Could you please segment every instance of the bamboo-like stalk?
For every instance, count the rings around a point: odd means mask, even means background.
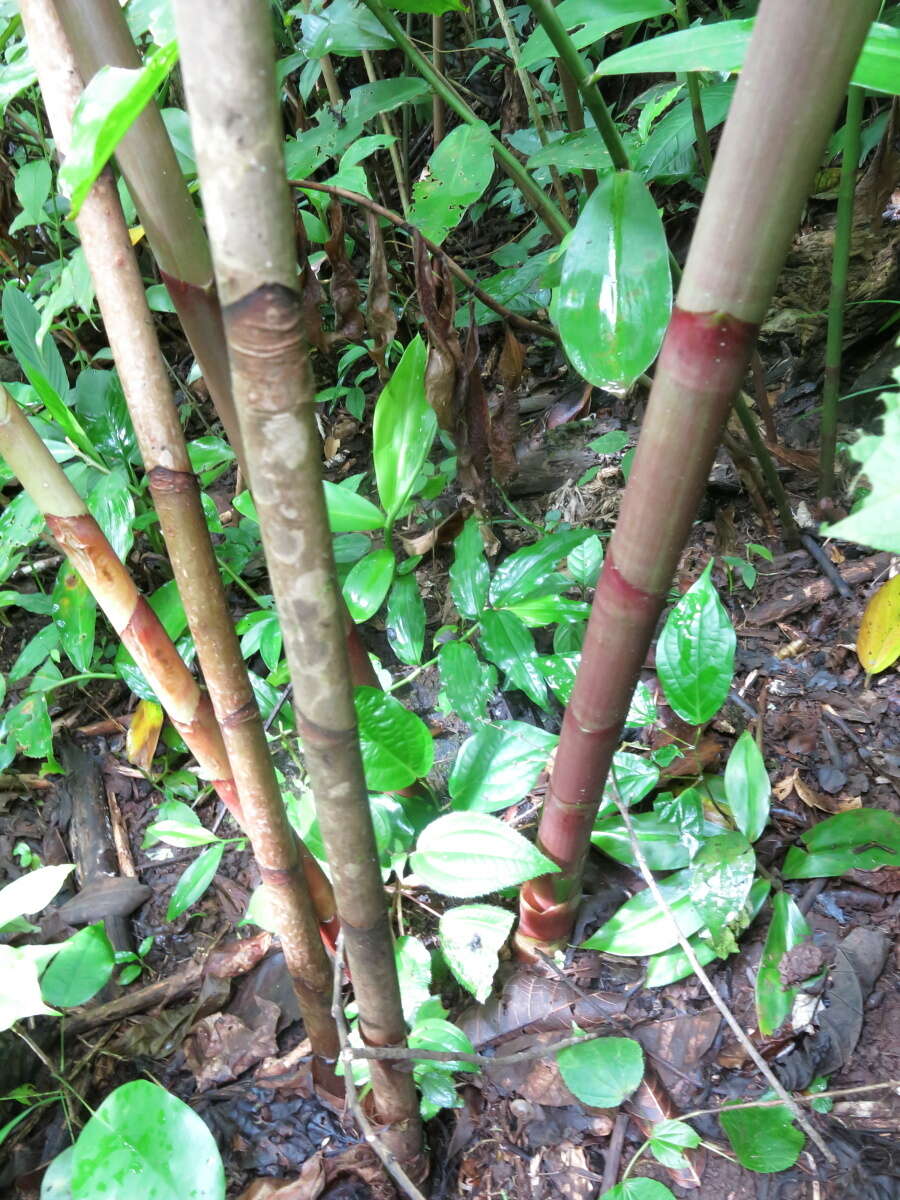
[[[539,847],[560,866],[559,874],[539,878],[522,888],[518,942],[522,953],[563,943],[571,933],[594,818],[634,688],[707,478],[725,418],[742,381],[749,355],[802,209],[807,190],[878,2],[871,0],[848,6],[843,0],[762,0],[750,45],[703,202],[666,339],[661,352],[633,467],[595,596],[580,666],[566,713],[538,835]]]
[[[848,89],[845,129],[832,264],[831,288],[829,301],[820,433],[820,466],[819,495],[821,499],[832,499],[834,490],[837,411],[840,388],[844,320],[853,224],[855,185],[860,149],[860,136],[865,94],[864,89],[853,86]]]
[[[389,923],[359,745],[331,540],[323,495],[313,380],[303,340],[294,246],[292,206],[284,170],[272,40],[268,30],[268,0],[220,0],[214,11],[191,0],[176,0],[175,9],[185,84],[217,281],[223,305],[234,391],[252,475],[268,566],[293,682],[297,723],[328,856],[365,1041],[374,1045],[402,1045],[406,1035]],[[373,1100],[389,1147],[411,1176],[421,1176],[425,1163],[415,1087],[411,1075],[384,1063],[372,1067]]]
[[[144,463],[178,588],[222,735],[238,797],[238,810],[273,903],[276,925],[313,1050],[333,1060],[339,1045],[327,997],[330,966],[318,934],[316,914],[303,872],[305,865],[326,924],[334,924],[333,898],[328,880],[307,850],[303,858],[285,810],[263,726],[226,599],[167,374],[112,176],[105,171],[86,198],[76,223]],[[80,76],[51,0],[21,0],[20,9],[57,149],[63,155],[70,149],[72,113],[82,90]]]
[[[151,100],[118,145],[115,155],[138,211],[141,222],[180,321],[196,357],[220,420],[240,462],[244,456],[231,392],[219,305],[216,296],[208,244],[193,200],[185,184],[178,161],[156,103]],[[136,69],[142,64],[118,0],[55,0],[55,7],[74,53],[82,79],[87,82],[105,65]]]
[[[441,74],[437,73],[429,60],[406,35],[396,18],[380,0],[363,0],[366,6],[380,22],[406,56],[410,63],[442,98],[445,104],[468,124],[475,124],[479,120],[473,111]],[[540,188],[508,148],[498,139],[492,136],[492,150],[498,163],[521,192],[524,198],[538,217],[543,220],[551,234],[559,241],[570,231],[570,224]]]

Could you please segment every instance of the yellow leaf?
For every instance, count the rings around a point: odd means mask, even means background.
[[[145,235],[145,231],[143,225],[137,225],[129,229],[129,237],[133,246],[137,244]]]
[[[140,700],[132,718],[126,740],[126,753],[129,761],[139,768],[149,772],[157,746],[165,715],[160,705],[154,701]]]
[[[857,657],[868,675],[876,674],[885,670],[900,656],[900,575],[897,575],[879,588],[869,600],[862,618],[856,644]]]

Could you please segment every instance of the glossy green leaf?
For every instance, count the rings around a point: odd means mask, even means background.
[[[424,379],[427,351],[421,336],[417,334],[408,345],[376,404],[373,425],[373,457],[379,495],[386,514],[386,525],[392,524],[408,501],[418,476],[428,456],[437,428],[436,417],[426,397]]]
[[[669,950],[660,953],[651,958],[648,964],[645,982],[646,987],[661,987],[693,974],[693,968],[679,944]],[[741,920],[742,925],[745,929],[759,913],[772,888],[767,880],[756,879],[753,884]],[[720,957],[713,948],[707,936],[702,931],[688,939],[701,965],[704,966]]]
[[[454,541],[454,562],[449,571],[451,596],[460,616],[473,620],[479,619],[486,605],[490,581],[490,573],[484,553],[484,546],[480,531],[480,524],[477,517],[471,516],[466,522],[461,533]]]
[[[72,864],[41,867],[27,873],[0,889],[0,933],[8,925],[20,918],[37,913],[45,908],[62,887],[68,877],[75,868]]]
[[[548,166],[556,166],[562,171],[590,169],[597,171],[606,171],[612,169],[612,160],[600,134],[594,127],[566,134],[558,131],[548,131],[548,143],[528,156],[527,167],[532,170]]]
[[[217,835],[204,827],[197,813],[184,802],[176,800],[167,800],[158,807],[156,819],[147,826],[142,843],[142,848],[149,848],[161,842],[171,846],[182,847],[191,847],[211,844],[219,841]]]
[[[567,245],[554,314],[565,351],[582,377],[597,386],[614,390],[629,387],[655,360],[668,324],[673,301],[666,237],[656,204],[645,183],[635,173],[620,171],[603,178],[585,205]]]
[[[690,99],[684,99],[656,123],[646,142],[640,147],[634,159],[634,168],[648,183],[669,176],[688,176],[696,167],[696,160],[691,151],[696,142],[696,129]],[[700,104],[707,132],[715,129],[726,119],[736,86],[734,81],[704,86],[700,92]]]
[[[59,171],[60,186],[70,199],[70,217],[74,219],[91,187],[125,135],[176,63],[178,55],[177,43],[173,41],[153,51],[142,67],[135,69],[105,66],[96,73],[85,88],[77,103],[73,114],[71,147]]]
[[[877,22],[871,26],[851,80],[855,85],[894,95],[900,94],[900,28]]]
[[[574,1095],[584,1103],[593,1107],[616,1108],[640,1085],[644,1072],[644,1058],[640,1043],[630,1038],[605,1037],[586,1040],[581,1044],[567,1047],[556,1054],[556,1061],[565,1084]]]
[[[431,955],[421,938],[406,935],[395,938],[394,953],[401,994],[401,999],[405,1021],[411,1025],[415,1022],[416,1014],[424,1003],[429,1000],[432,971]]]
[[[503,611],[511,612],[529,628],[537,628],[567,620],[586,620],[590,613],[590,604],[557,594],[527,598],[513,604],[502,606]]]
[[[679,716],[692,724],[702,724],[711,719],[727,698],[733,677],[736,636],[731,622],[711,581],[711,561],[700,577],[670,612],[657,643],[656,657],[657,671],[668,701]]]
[[[543,592],[556,593],[568,586],[568,581],[557,573],[557,566],[592,536],[589,530],[570,530],[552,534],[514,552],[495,571],[489,587],[489,600],[494,607],[503,607],[532,600]]]
[[[459,1105],[452,1073],[459,1071],[471,1072],[477,1069],[475,1065],[461,1060],[438,1061],[432,1060],[414,1060],[413,1076],[421,1092],[421,1112],[424,1119],[430,1119],[442,1108],[455,1107]],[[468,1037],[459,1027],[442,1018],[430,1017],[420,1021],[413,1027],[408,1038],[409,1048],[419,1048],[433,1051],[474,1053],[474,1049]]]
[[[653,812],[633,814],[631,820],[648,866],[653,870],[670,870],[688,866],[704,835],[717,829],[710,824],[704,824],[701,797],[695,789],[687,789],[677,797],[661,798],[655,803]],[[592,844],[613,859],[633,866],[637,865],[628,831],[621,817],[616,814],[596,820],[591,836]]]
[[[396,565],[393,552],[386,547],[371,552],[354,564],[345,578],[342,591],[349,612],[354,621],[363,622],[373,615],[381,606],[391,585]]]
[[[541,772],[547,765],[550,753],[558,741],[558,736],[524,722],[506,721],[483,726],[460,747],[448,784],[453,808],[459,810],[493,812],[519,802],[534,786]]]
[[[751,733],[746,729],[735,744],[729,756],[724,775],[727,800],[737,826],[750,842],[755,842],[761,835],[767,822],[770,808],[771,786],[762,755]]]
[[[93,657],[97,606],[95,599],[74,568],[65,561],[59,570],[52,595],[53,620],[59,632],[59,644],[78,672],[88,672]]]
[[[415,574],[411,572],[395,579],[388,598],[387,613],[387,632],[389,642],[399,661],[409,665],[421,663],[424,640],[426,617],[424,605]]]
[[[360,741],[367,784],[372,791],[390,791],[404,788],[427,775],[433,763],[434,747],[428,728],[422,720],[403,706],[396,698],[375,688],[358,686],[355,695]]]
[[[625,723],[626,727],[632,726],[643,728],[655,722],[657,718],[656,703],[648,687],[643,681],[639,681],[631,700]]]
[[[678,930],[687,938],[703,926],[703,918],[692,902],[691,893],[691,871],[687,869],[675,873],[659,884],[660,891],[667,902],[678,924],[677,930],[669,916],[658,905],[649,889],[642,890],[623,905],[606,924],[582,945],[587,948],[623,956],[639,956],[655,954],[678,943]]]
[[[487,705],[497,686],[497,674],[494,668],[481,662],[469,642],[451,641],[441,645],[438,656],[438,665],[442,688],[450,709],[462,720],[471,726],[475,726],[487,718]]]
[[[330,529],[335,533],[355,532],[379,529],[384,525],[384,515],[377,506],[355,492],[327,481],[323,481]]]
[[[741,917],[753,880],[756,867],[756,857],[747,839],[740,832],[727,832],[707,839],[695,856],[691,868],[691,895],[693,903],[709,932],[713,948],[721,955],[733,952],[736,948],[734,928],[740,926]]]
[[[597,815],[598,819],[617,810],[616,797],[626,807],[631,807],[650,793],[659,784],[660,768],[647,758],[625,751],[618,751],[614,756]]]
[[[72,1200],[71,1180],[74,1156],[74,1146],[71,1146],[56,1156],[47,1168],[41,1182],[40,1200]]]
[[[423,235],[439,245],[459,223],[469,206],[481,197],[491,180],[494,168],[491,132],[487,124],[480,122],[458,124],[441,142],[429,159],[424,177],[417,180],[414,186],[409,220]]]
[[[461,898],[473,898],[519,884],[538,875],[557,871],[558,867],[542,854],[520,834],[498,819],[479,812],[453,812],[440,817],[425,828],[419,837],[416,849],[410,858],[411,868],[424,885],[444,895]]]
[[[659,1162],[666,1166],[676,1170],[688,1168],[690,1164],[683,1150],[697,1148],[701,1140],[699,1133],[683,1121],[675,1120],[663,1120],[652,1125],[649,1147],[650,1151]]]
[[[539,668],[545,680],[559,702],[564,706],[569,703],[573,689],[577,670],[581,658],[580,654],[558,654],[538,657]]]
[[[493,905],[474,904],[459,906],[449,909],[442,914],[439,924],[439,934],[441,950],[448,965],[459,983],[472,993],[478,1003],[484,1003],[489,997],[499,962],[499,953],[509,936],[514,920],[513,913]]]
[[[17,1021],[37,1015],[58,1015],[57,1011],[46,1005],[41,994],[39,975],[64,943],[39,946],[26,945],[18,947],[0,944],[0,977],[3,981],[3,986],[0,990],[0,1033],[5,1032]]]
[[[774,898],[772,917],[768,930],[756,978],[756,1009],[760,1033],[766,1037],[772,1036],[790,1013],[799,987],[785,988],[782,984],[779,968],[784,954],[812,936],[810,927],[797,905],[787,892],[779,891]]]
[[[112,371],[89,368],[79,371],[73,390],[75,411],[92,444],[108,465],[120,467],[140,461],[136,438],[122,387],[117,375]],[[93,488],[86,498],[93,514]]]
[[[479,641],[484,654],[506,675],[505,687],[520,689],[541,707],[547,708],[547,691],[532,636],[523,623],[511,613],[506,611],[486,611],[482,617]]]
[[[873,870],[881,866],[900,866],[900,817],[884,810],[860,808],[830,816],[801,835],[808,852],[794,845],[788,852],[782,870],[784,879],[796,879],[838,876],[852,869]]]
[[[134,499],[123,470],[118,468],[103,476],[87,498],[89,510],[110,542],[118,558],[124,562],[134,542],[132,524],[135,514]]]
[[[241,637],[241,651],[244,658],[248,659],[258,652],[269,671],[275,671],[280,661],[283,643],[280,624],[277,613],[272,609],[260,609],[246,615],[237,623],[236,630]]]
[[[362,5],[352,0],[334,0],[325,10],[304,12],[301,18],[301,35],[298,48],[308,59],[320,59],[327,54],[358,57],[363,51],[391,49],[394,42],[386,33],[378,20]]]
[[[667,1186],[657,1181],[646,1178],[630,1178],[623,1182],[615,1185],[604,1193],[604,1200],[675,1200],[674,1194]]]
[[[219,843],[208,848],[185,870],[174,889],[166,911],[166,921],[174,920],[193,904],[202,897],[214,879],[225,850],[225,843]]]
[[[671,12],[672,7],[668,0],[563,0],[556,7],[557,14],[569,33],[575,46],[581,49],[601,40],[614,31],[643,20]],[[539,27],[522,46],[522,66],[529,67],[543,58],[557,57],[557,52],[546,33]]]
[[[773,1173],[786,1170],[796,1162],[805,1142],[805,1135],[794,1126],[790,1111],[784,1106],[736,1109],[730,1112],[726,1106],[719,1114],[720,1123],[739,1161],[746,1169],[759,1173]],[[765,1093],[762,1099],[773,1098],[771,1093]]]
[[[462,0],[392,0],[391,8],[399,11],[415,13],[429,13],[438,15],[451,11],[464,11],[464,5]]]
[[[689,29],[656,36],[630,46],[604,59],[598,74],[605,76],[621,74],[639,74],[711,71],[728,73],[741,70],[754,24],[753,19],[742,19],[693,26]]]
[[[893,553],[900,553],[900,390],[885,390],[880,397],[885,407],[882,436],[872,434],[859,437],[849,451],[866,475],[871,490],[849,516],[823,530],[827,534]],[[900,383],[900,369],[894,371],[894,379]]]
[[[16,173],[14,185],[16,196],[21,206],[21,210],[9,226],[8,231],[10,236],[22,228],[43,224],[45,220],[44,206],[49,197],[52,177],[50,162],[43,157],[23,164]]]
[[[72,1174],[72,1200],[135,1200],[136,1194],[147,1200],[225,1200],[225,1174],[214,1138],[203,1120],[187,1105],[160,1086],[141,1079],[121,1085],[108,1096],[90,1118],[75,1143]]]
[[[601,569],[604,557],[604,549],[602,540],[595,534],[591,534],[582,542],[571,550],[567,559],[567,567],[573,578],[581,587],[590,588],[595,585]]]
[[[0,734],[20,752],[30,758],[41,759],[49,757],[52,753],[52,727],[45,694],[31,694],[7,711],[0,727]]]
[[[85,1003],[106,985],[115,967],[115,952],[107,936],[103,923],[99,922],[81,929],[64,943],[41,977],[41,993],[48,1004],[62,1008],[71,1007]]]

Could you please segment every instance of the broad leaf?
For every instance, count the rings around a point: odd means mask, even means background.
[[[443,692],[452,711],[470,726],[475,726],[487,718],[487,704],[496,689],[497,673],[490,665],[482,663],[468,642],[450,641],[441,646],[438,656],[438,665]]]
[[[566,353],[579,373],[592,384],[609,389],[627,389],[656,359],[671,314],[672,292],[666,237],[655,201],[637,173],[620,171],[603,178],[585,205],[567,245],[554,314]]]
[[[484,904],[460,905],[447,910],[440,918],[439,933],[441,950],[448,965],[460,984],[472,993],[478,1003],[484,1003],[489,997],[499,961],[498,956],[510,933],[514,920],[514,914],[496,906]]]
[[[559,702],[565,707],[570,701],[581,656],[579,652],[576,654],[557,654],[538,657],[539,668],[545,680]]]
[[[118,468],[103,476],[87,497],[89,510],[110,542],[118,558],[124,562],[133,544],[134,536],[132,525],[135,514],[134,500],[123,469]]]
[[[106,1098],[86,1124],[74,1146],[72,1177],[72,1200],[134,1200],[136,1193],[144,1200],[225,1200],[225,1174],[214,1138],[203,1120],[187,1105],[160,1086],[142,1079],[121,1085]]]
[[[75,868],[71,863],[62,865],[42,867],[26,873],[16,880],[0,889],[0,933],[8,925],[19,918],[39,912],[47,906],[63,885],[66,879]]]
[[[390,591],[387,608],[387,629],[388,639],[399,661],[409,665],[421,663],[423,649],[426,618],[424,605],[415,574],[410,572],[396,578]]]
[[[696,142],[696,129],[690,99],[685,99],[678,104],[657,123],[647,140],[635,154],[634,167],[647,182],[670,176],[686,176],[695,169],[696,160],[691,151]],[[701,88],[700,103],[706,129],[710,131],[716,128],[726,119],[735,89],[735,82],[718,83]]]
[[[675,1200],[674,1194],[667,1186],[657,1181],[646,1178],[630,1178],[616,1185],[604,1193],[604,1200]]]
[[[782,870],[784,879],[797,879],[839,876],[852,869],[873,870],[882,866],[900,866],[900,817],[884,810],[862,808],[832,815],[801,835],[808,853],[795,846],[788,851]]]
[[[762,755],[751,733],[746,729],[735,744],[729,756],[724,775],[726,797],[736,824],[750,843],[754,842],[761,836],[768,819],[770,804],[771,786]]]
[[[602,75],[694,72],[703,71],[730,73],[742,67],[754,23],[752,19],[717,22],[713,24],[693,26],[689,29],[656,36],[622,50],[605,58],[597,74]]]
[[[572,576],[581,587],[588,588],[594,587],[600,572],[604,557],[604,549],[602,540],[595,534],[591,534],[582,542],[571,550],[567,559],[567,567]]]
[[[118,145],[173,67],[178,57],[177,43],[173,41],[151,53],[140,69],[104,66],[91,79],[78,101],[73,115],[71,147],[59,171],[60,185],[71,200],[70,218],[74,219],[90,189]]]
[[[14,947],[0,943],[0,977],[3,981],[3,986],[0,990],[0,1034],[20,1020],[37,1015],[58,1015],[56,1011],[46,1005],[41,994],[39,978],[40,973],[64,943],[41,946],[27,946]]]
[[[856,643],[857,657],[868,675],[880,673],[892,665],[900,655],[900,574],[880,586],[870,598],[862,617]]]
[[[493,812],[519,802],[526,796],[547,764],[550,753],[559,740],[557,736],[525,722],[507,721],[484,726],[464,742],[459,751],[448,784],[453,808],[459,810]]]
[[[855,85],[894,95],[900,94],[900,28],[877,22],[871,26],[851,80]]]
[[[861,467],[871,488],[857,509],[843,520],[823,530],[826,534],[894,553],[900,553],[900,391],[884,391],[881,398],[885,406],[882,435],[861,436],[851,447],[851,455]],[[900,384],[900,368],[893,375]]]
[[[703,926],[703,918],[693,904],[691,896],[691,870],[684,870],[676,873],[659,885],[660,891],[670,908],[677,923],[678,929],[656,901],[649,889],[642,890],[624,904],[605,925],[582,945],[587,948],[622,956],[639,956],[655,954],[678,943],[678,931],[687,938]]]
[[[593,1107],[613,1108],[618,1106],[640,1085],[644,1072],[643,1052],[639,1043],[629,1038],[606,1037],[587,1040],[582,1044],[567,1047],[557,1053],[556,1058],[563,1080],[571,1092],[584,1103]]]
[[[454,541],[454,562],[450,569],[450,590],[453,601],[461,616],[471,620],[478,620],[486,606],[490,580],[489,571],[484,553],[484,546],[477,517],[472,516],[466,522],[461,533]]]
[[[511,554],[496,570],[490,584],[489,595],[491,604],[496,607],[503,607],[532,600],[543,592],[554,594],[568,587],[568,581],[557,573],[557,565],[592,536],[589,530],[571,530],[552,534]]]
[[[552,594],[524,599],[515,603],[502,606],[503,611],[511,612],[529,628],[538,628],[564,621],[586,620],[590,614],[590,604],[560,595]]]
[[[647,758],[625,751],[616,751],[597,814],[598,819],[617,810],[616,797],[626,807],[631,807],[650,793],[658,785],[660,774],[659,767]]]
[[[405,1021],[411,1025],[415,1022],[416,1015],[422,1005],[429,1000],[432,974],[431,954],[421,939],[413,936],[406,935],[396,938],[394,945],[394,953],[401,993],[401,999]]]
[[[738,832],[728,832],[707,839],[694,857],[691,869],[691,899],[709,932],[713,948],[720,954],[727,954],[736,949],[733,927],[739,924],[755,873],[756,859],[752,848],[744,835]]]
[[[88,672],[93,655],[97,607],[96,600],[73,567],[64,561],[59,571],[52,596],[54,622],[59,632],[59,644],[78,672]]]
[[[427,401],[424,379],[427,351],[421,336],[417,334],[407,347],[390,380],[383,390],[376,404],[373,425],[373,456],[379,495],[386,514],[385,525],[391,525],[406,505],[420,471],[428,456],[437,428],[436,416]]]
[[[415,183],[409,220],[423,235],[438,244],[458,225],[469,205],[479,199],[491,181],[494,169],[492,138],[489,127],[481,121],[460,124],[443,139],[428,161],[426,175]]]
[[[437,818],[420,834],[416,849],[410,859],[412,869],[423,884],[444,895],[462,898],[473,898],[516,885],[539,875],[558,871],[558,867],[520,834],[496,818],[478,812],[453,812]]]
[[[695,789],[687,789],[677,797],[661,798],[655,803],[653,812],[633,814],[631,820],[646,861],[651,870],[670,870],[688,866],[705,833],[718,829],[708,823],[704,826],[701,797]],[[620,816],[614,815],[596,820],[590,842],[598,849],[617,861],[637,866],[627,827]]]
[[[730,1111],[726,1107],[719,1114],[720,1123],[739,1161],[746,1169],[760,1173],[774,1173],[788,1169],[796,1162],[805,1141],[805,1135],[794,1126],[790,1111],[784,1106],[745,1108]],[[774,1098],[771,1093],[765,1093],[761,1099]]]
[[[733,677],[736,636],[730,620],[711,581],[712,561],[700,577],[670,612],[657,644],[656,656],[657,670],[668,701],[679,716],[692,724],[702,724],[711,719],[727,698]]]
[[[794,900],[783,890],[776,894],[773,904],[773,912],[756,977],[756,1010],[760,1033],[765,1037],[771,1037],[790,1013],[798,987],[783,987],[779,968],[783,955],[812,936],[810,927]]]
[[[167,907],[166,921],[174,920],[201,898],[214,879],[225,850],[225,842],[208,848],[185,870],[174,889]]]
[[[355,698],[361,748],[367,784],[372,791],[391,791],[404,788],[427,775],[433,763],[434,747],[429,730],[422,720],[403,706],[396,698],[371,687],[357,687]]]
[[[371,552],[354,564],[345,578],[342,589],[347,608],[354,621],[361,623],[373,615],[381,607],[393,579],[396,564],[393,551],[386,547]]]
[[[149,848],[161,842],[174,847],[191,847],[211,844],[219,841],[217,835],[204,827],[197,813],[185,803],[177,800],[167,800],[158,807],[156,819],[147,826],[142,843],[142,848]]]
[[[513,613],[506,611],[488,611],[483,614],[481,623],[480,644],[485,654],[506,676],[506,687],[520,689],[541,707],[547,708],[547,691],[532,636],[524,624]]]
[[[44,1000],[49,1004],[63,1008],[76,1006],[87,1002],[107,984],[115,965],[115,954],[102,922],[81,929],[64,943],[42,976],[41,989]]]
[[[306,11],[301,18],[301,36],[298,48],[308,59],[320,59],[327,54],[358,57],[363,51],[390,49],[394,44],[377,19],[366,8],[352,0],[335,0],[322,11]]]
[[[438,15],[451,11],[463,11],[465,7],[461,0],[392,0],[391,8],[399,11],[415,13],[429,13]]]
[[[31,694],[7,711],[0,728],[8,743],[14,746],[16,750],[31,758],[40,759],[49,757],[52,752],[52,727],[45,694]]]
[[[363,497],[345,487],[341,487],[328,481],[323,481],[330,528],[335,533],[354,532],[380,529],[384,523],[384,514],[373,504]]]
[[[556,11],[577,48],[581,49],[601,40],[611,33],[628,25],[673,11],[669,0],[563,0],[556,7]],[[541,59],[557,56],[557,52],[544,30],[540,28],[527,39],[522,48],[522,66],[529,67]]]

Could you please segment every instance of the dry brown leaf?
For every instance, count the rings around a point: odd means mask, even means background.
[[[799,775],[799,771],[795,771],[792,780],[793,787],[801,801],[809,807],[832,814],[861,807],[861,797],[835,797],[819,793],[807,785]]]

